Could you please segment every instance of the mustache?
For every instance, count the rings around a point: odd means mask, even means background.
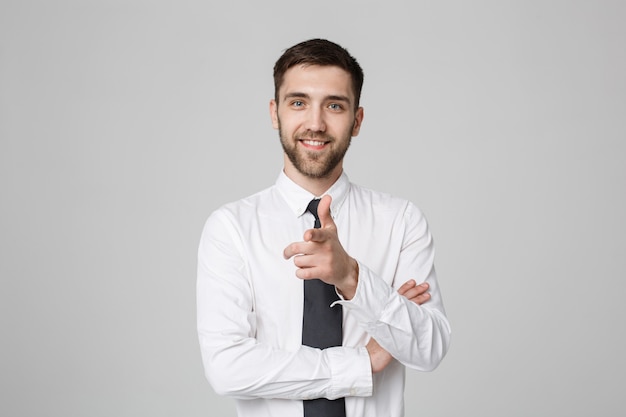
[[[307,131],[306,132],[298,133],[294,135],[295,139],[300,140],[314,140],[327,142],[334,141],[334,137],[325,133],[321,132],[317,132]]]

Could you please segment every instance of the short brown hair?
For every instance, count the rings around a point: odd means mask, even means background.
[[[287,49],[280,58],[276,61],[273,72],[275,89],[275,99],[278,103],[278,92],[283,82],[285,72],[294,66],[303,64],[307,65],[336,66],[346,71],[351,75],[353,91],[355,96],[355,110],[359,105],[364,76],[362,69],[354,57],[350,55],[346,49],[337,44],[324,39],[311,39],[295,45]]]

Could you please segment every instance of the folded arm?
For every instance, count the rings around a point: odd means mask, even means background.
[[[360,261],[357,292],[352,299],[340,301],[342,305],[353,313],[371,337],[397,360],[411,368],[423,371],[431,371],[437,367],[447,352],[450,341],[450,326],[446,317],[434,267],[434,247],[425,218],[414,206],[409,206],[404,218],[405,227],[403,244],[391,286]],[[409,278],[428,284],[429,298],[421,305],[398,293],[393,287],[399,288]]]

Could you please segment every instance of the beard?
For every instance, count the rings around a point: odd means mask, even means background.
[[[279,133],[281,144],[285,153],[298,172],[307,177],[312,178],[326,178],[330,176],[334,170],[343,159],[351,143],[351,136],[349,131],[343,138],[338,141],[332,136],[322,133],[305,132],[301,133],[296,132],[292,138],[285,137],[279,122]],[[298,146],[298,141],[302,138],[329,142],[327,150],[323,153],[319,152],[308,151]]]

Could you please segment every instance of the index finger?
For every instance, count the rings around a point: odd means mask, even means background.
[[[326,194],[322,198],[319,203],[317,211],[318,212],[318,216],[320,220],[321,228],[331,227],[335,226],[334,219],[333,221],[330,209],[332,198],[330,195]]]

